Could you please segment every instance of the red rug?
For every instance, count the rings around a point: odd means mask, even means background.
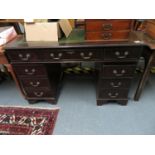
[[[53,131],[56,121],[59,110],[60,109],[37,109],[27,108],[9,107],[0,107],[0,134],[3,135],[48,135],[53,133]]]

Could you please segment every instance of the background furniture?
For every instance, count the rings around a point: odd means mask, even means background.
[[[155,39],[155,20],[147,20],[145,27],[145,33],[153,39]]]
[[[15,30],[16,30],[17,34],[23,34],[23,32],[19,24],[25,25],[24,24],[24,20],[22,19],[0,19],[0,27],[7,26],[14,26]]]
[[[11,63],[10,65],[5,55],[4,51],[2,47],[0,47],[0,65],[3,65],[5,67],[5,74],[9,74],[9,77],[11,75],[16,84],[16,85],[20,90],[19,84],[17,80],[14,72],[12,68],[12,67]],[[2,77],[3,80],[4,74],[4,73],[0,72],[0,76]]]
[[[0,64],[8,64],[8,62],[5,56],[4,51],[1,46],[0,48]]]
[[[75,19],[75,27],[78,28],[84,29],[85,25],[85,19]]]
[[[141,32],[140,31],[138,39],[142,41],[143,43],[144,44],[148,46],[143,51],[142,55],[145,59],[145,67],[144,72],[143,72],[137,88],[134,98],[135,101],[138,101],[142,92],[149,77],[151,68],[155,65],[155,40],[152,39],[148,34]]]
[[[87,19],[85,22],[85,39],[88,40],[94,40],[111,41],[127,41],[129,38],[130,31],[134,29],[133,28],[134,20],[126,19],[92,19]]]

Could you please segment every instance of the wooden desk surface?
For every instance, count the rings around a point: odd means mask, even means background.
[[[75,29],[70,35],[66,40],[66,38],[62,38],[59,42],[26,42],[24,36],[19,36],[15,39],[9,43],[5,46],[5,49],[12,49],[21,48],[19,49],[28,48],[60,48],[65,46],[66,47],[76,47],[93,46],[91,47],[99,46],[103,47],[108,46],[115,46],[117,45],[122,46],[120,45],[124,46],[126,45],[129,46],[129,45],[134,46],[143,44],[143,42],[138,38],[136,33],[132,32],[131,31],[130,37],[128,41],[119,41],[115,42],[110,41],[112,42],[98,41],[86,41],[84,38],[84,30],[79,29]]]

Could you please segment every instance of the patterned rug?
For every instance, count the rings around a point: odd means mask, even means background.
[[[0,107],[0,135],[48,135],[53,133],[53,131],[56,121],[59,110],[60,109],[39,109],[12,107]]]

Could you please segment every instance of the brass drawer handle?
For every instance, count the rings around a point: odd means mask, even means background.
[[[126,58],[129,54],[128,50],[127,52],[126,50],[122,56],[121,53],[118,51],[116,51],[115,54],[117,57],[117,58],[121,59]]]
[[[87,60],[92,58],[93,54],[92,52],[89,52],[87,57],[86,54],[82,52],[81,51],[80,55],[83,59]]]
[[[108,31],[108,30],[112,30],[112,24],[104,24],[102,25],[103,29],[103,30]]]
[[[52,57],[52,59],[56,60],[60,60],[63,55],[62,53],[58,53],[57,58],[53,52],[52,54],[51,52],[50,57]]]
[[[106,40],[108,40],[112,38],[112,33],[108,32],[104,32],[106,33],[101,34],[103,39]]]
[[[116,84],[113,83],[115,82],[111,82],[110,85],[115,88],[117,88],[121,86],[122,84],[123,83],[119,82]]]
[[[38,87],[40,84],[40,82],[38,81],[35,83],[31,81],[30,84],[30,85],[34,87]]]
[[[44,92],[34,92],[34,96],[35,95],[38,97],[42,97],[44,94]]]
[[[123,76],[126,72],[123,68],[119,74],[117,70],[113,70],[113,74],[115,74],[115,76]]]
[[[115,94],[109,93],[108,92],[108,96],[112,98],[114,98],[118,97],[119,93],[113,93]]]
[[[36,71],[34,68],[30,70],[28,69],[26,69],[24,70],[26,74],[31,75],[33,75]]]
[[[31,56],[28,52],[24,57],[24,55],[20,53],[19,55],[18,53],[18,57],[23,61],[28,61]]]

